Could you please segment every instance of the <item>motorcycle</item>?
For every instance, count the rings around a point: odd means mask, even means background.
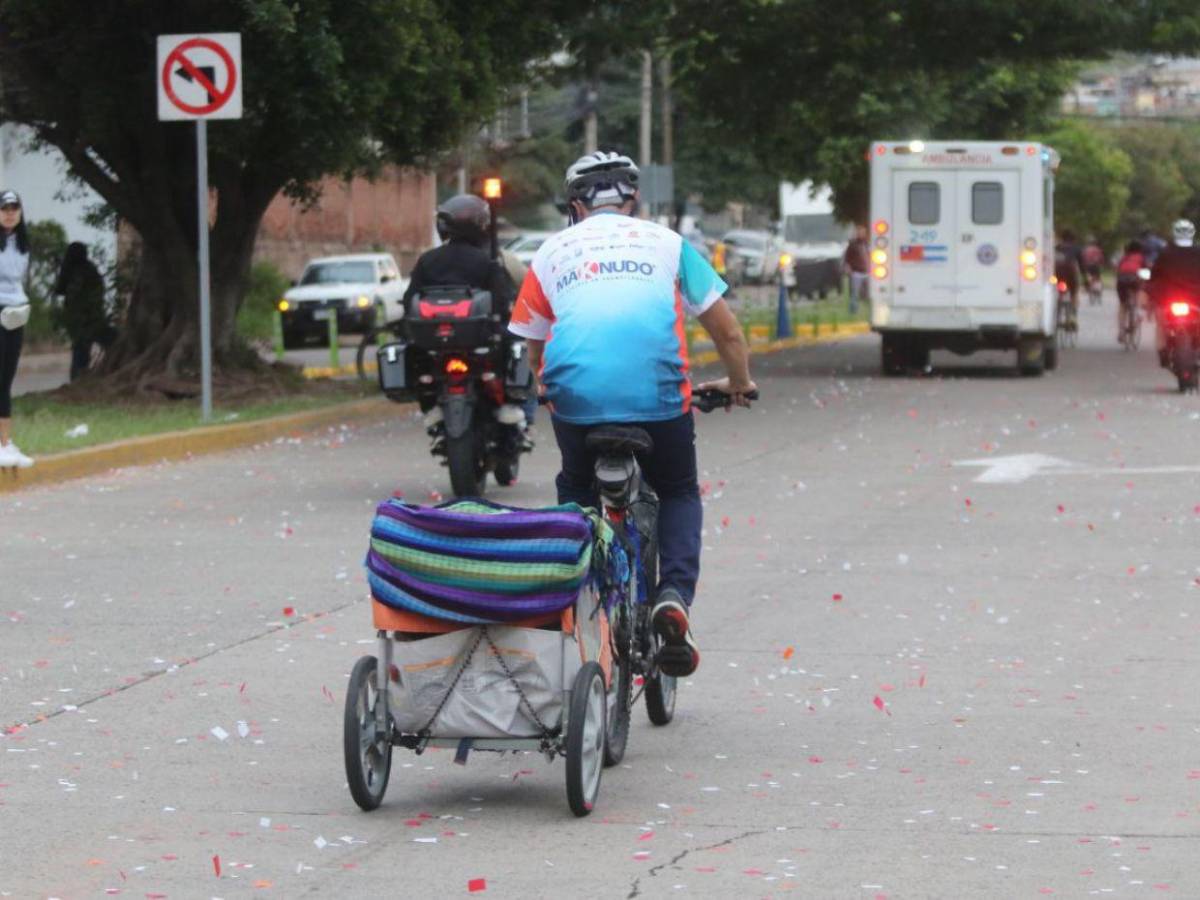
[[[1160,363],[1174,373],[1181,393],[1196,391],[1197,385],[1200,344],[1200,298],[1197,294],[1173,291],[1160,304],[1160,327],[1164,333],[1163,347],[1160,351]]]
[[[383,346],[378,350],[380,386],[393,400],[415,394],[426,412],[425,425],[431,441],[430,452],[448,467],[452,490],[456,497],[481,496],[490,471],[499,485],[510,486],[518,479],[520,456],[534,447],[525,434],[525,415],[521,406],[533,388],[524,341],[505,337],[503,317],[493,310],[491,293],[466,287],[439,287],[430,289],[412,302],[403,322],[406,339]]]

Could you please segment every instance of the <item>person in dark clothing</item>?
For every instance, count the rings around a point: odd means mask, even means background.
[[[1065,284],[1072,308],[1078,310],[1078,293],[1081,277],[1081,250],[1072,231],[1064,229],[1061,233],[1060,240],[1055,249],[1055,274],[1058,281]]]
[[[96,266],[88,259],[86,246],[80,242],[72,242],[66,250],[53,292],[63,297],[63,302],[58,314],[58,323],[67,334],[71,342],[72,350],[70,381],[76,380],[89,366],[93,345],[98,343],[106,347],[112,340],[112,328],[106,312],[103,280]]]
[[[437,215],[438,235],[445,243],[422,254],[409,274],[410,282],[404,296],[405,309],[409,308],[411,300],[427,288],[447,286],[466,286],[490,291],[494,302],[506,318],[516,297],[516,288],[502,266],[491,258],[485,247],[489,238],[490,214],[486,202],[473,195],[457,195],[440,206]]]
[[[437,209],[437,232],[444,243],[422,254],[409,274],[410,282],[403,299],[407,317],[413,307],[413,301],[430,288],[464,286],[491,292],[494,311],[501,314],[501,328],[506,328],[517,293],[517,288],[501,262],[492,258],[487,249],[490,233],[491,215],[486,202],[477,196],[465,194],[450,198]],[[436,395],[418,391],[418,401],[422,412],[436,415]],[[509,346],[510,336],[503,330],[505,351]],[[413,356],[414,364],[419,365],[427,361]],[[412,372],[414,385],[422,373]],[[526,425],[531,421],[530,414],[526,413]]]
[[[1179,294],[1191,297],[1200,296],[1200,248],[1194,247],[1195,227],[1191,221],[1182,218],[1173,224],[1173,242],[1160,252],[1152,268],[1150,287],[1150,296],[1158,316],[1157,343],[1161,364],[1166,366],[1166,330],[1162,325],[1164,320],[1163,307]]]
[[[843,256],[843,268],[850,278],[850,292],[849,309],[851,313],[856,313],[858,300],[866,302],[868,298],[868,286],[870,266],[870,250],[866,225],[857,225],[855,236],[848,244]]]

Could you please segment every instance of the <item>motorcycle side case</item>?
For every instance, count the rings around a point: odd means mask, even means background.
[[[528,348],[525,341],[514,341],[511,345],[507,361],[505,377],[505,393],[507,398],[519,402],[527,399],[533,386],[533,377],[528,356]]]
[[[458,438],[467,433],[471,427],[474,413],[475,398],[467,394],[459,395],[450,394],[444,397],[441,402],[444,426],[447,437],[452,438]]]
[[[377,371],[380,388],[385,395],[404,393],[410,388],[406,371],[407,343],[402,341],[385,344],[377,349]]]

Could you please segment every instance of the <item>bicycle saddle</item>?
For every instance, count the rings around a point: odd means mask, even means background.
[[[653,450],[653,441],[646,431],[637,427],[618,425],[605,425],[596,428],[589,432],[586,438],[586,447],[590,450],[602,455],[609,455],[647,453]]]

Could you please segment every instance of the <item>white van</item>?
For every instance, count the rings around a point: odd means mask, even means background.
[[[1053,184],[1060,157],[1052,148],[1031,142],[877,141],[871,147],[871,215],[872,275],[870,282],[873,329],[881,334],[883,372],[896,375],[908,368],[925,368],[931,349],[944,348],[963,355],[980,348],[1016,348],[1020,372],[1035,376],[1057,365],[1053,206]]]

